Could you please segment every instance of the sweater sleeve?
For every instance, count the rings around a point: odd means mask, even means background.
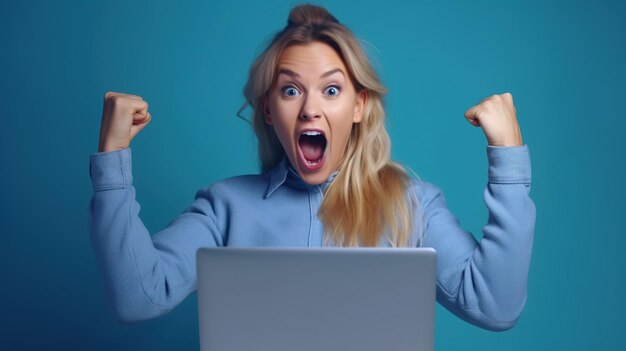
[[[484,199],[489,213],[487,223],[482,229],[483,236],[479,243],[471,233],[461,228],[458,219],[448,210],[443,193],[433,184],[418,180],[425,223],[424,242],[423,246],[432,247],[437,251],[437,302],[465,321],[488,330],[500,331],[513,328],[525,305],[527,294],[527,280],[531,256],[536,214],[535,206],[529,195],[531,184],[531,168],[528,146],[496,147],[487,145],[488,165],[488,182],[484,191]]]
[[[193,203],[162,230],[152,237],[139,217],[140,206],[136,200],[135,189],[132,183],[131,160],[131,149],[127,148],[115,151],[90,154],[90,173],[93,189],[93,195],[89,204],[89,216],[88,227],[99,267],[103,276],[108,300],[116,315],[121,321],[137,321],[155,317],[170,311],[196,289],[196,250],[201,247],[223,246],[223,238],[216,224],[214,206],[209,189],[198,190]]]

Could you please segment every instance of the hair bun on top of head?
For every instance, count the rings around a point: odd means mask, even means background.
[[[299,25],[321,25],[329,23],[339,23],[339,21],[323,7],[313,5],[309,4],[303,4],[295,7],[290,11],[287,23],[288,26]]]

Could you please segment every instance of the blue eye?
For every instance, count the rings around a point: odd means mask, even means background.
[[[330,96],[337,96],[339,93],[341,89],[337,86],[333,85],[326,88],[325,93],[329,95]]]
[[[281,90],[283,94],[290,97],[294,97],[298,95],[299,95],[299,91],[292,86],[286,86],[281,89]]]

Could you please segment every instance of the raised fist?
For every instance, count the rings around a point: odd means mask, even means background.
[[[468,122],[477,127],[481,126],[490,146],[522,146],[523,144],[521,133],[516,116],[516,110],[513,103],[513,97],[509,92],[502,94],[496,94],[484,99],[478,104],[467,110],[464,115]]]
[[[99,152],[103,152],[119,150],[129,147],[131,140],[148,124],[151,119],[151,115],[148,111],[148,103],[139,96],[135,95],[113,92],[106,92],[104,98],[103,111],[100,131]]]

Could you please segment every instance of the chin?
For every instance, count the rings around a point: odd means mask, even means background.
[[[303,167],[302,163],[302,159],[298,159],[298,156],[296,156],[296,160],[291,162],[292,166],[296,171],[301,179],[306,183],[310,185],[319,185],[325,182],[330,176],[333,172],[331,170],[330,165],[325,163],[319,169],[313,170]]]
[[[310,185],[319,185],[323,183],[327,180],[330,175],[331,174],[325,174],[328,172],[316,172],[316,174],[310,174],[299,172],[299,174],[303,181]]]

